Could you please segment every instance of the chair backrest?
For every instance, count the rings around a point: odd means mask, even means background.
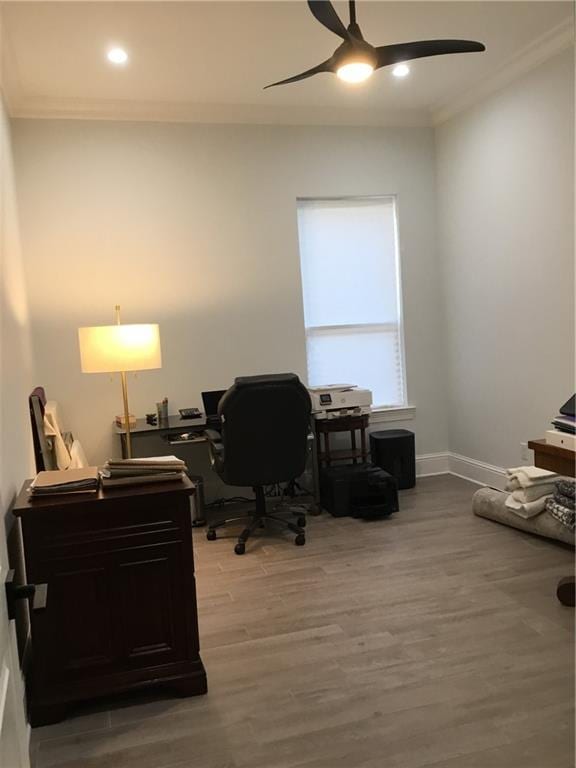
[[[288,481],[302,475],[306,462],[311,403],[308,392],[295,374],[271,374],[262,376],[238,377],[219,402],[218,412],[222,421],[222,439],[224,451],[223,479],[227,484],[245,486],[256,486]]]
[[[43,387],[36,387],[29,396],[29,407],[31,423],[36,470],[37,472],[54,469],[55,467],[52,451],[44,431],[44,413],[47,400]]]

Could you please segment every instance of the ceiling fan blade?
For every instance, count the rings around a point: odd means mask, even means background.
[[[350,34],[343,23],[338,16],[330,0],[308,0],[308,5],[315,18],[324,26],[335,34],[346,40],[350,39]]]
[[[410,42],[377,47],[377,68],[423,57],[470,52],[480,52],[485,50],[484,44],[474,41],[450,40],[434,40]]]
[[[333,70],[331,63],[331,59],[326,61],[306,71],[291,77],[265,86],[264,89],[280,85],[287,84],[305,79],[320,73],[327,72],[332,72]]]

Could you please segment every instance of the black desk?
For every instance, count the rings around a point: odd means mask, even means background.
[[[186,462],[190,477],[196,486],[194,523],[199,524],[205,522],[205,502],[218,498],[235,495],[243,495],[237,490],[224,485],[216,473],[212,471],[204,432],[208,426],[205,417],[194,419],[183,419],[178,416],[169,416],[167,420],[158,421],[157,425],[151,425],[144,419],[137,419],[136,425],[130,428],[132,452],[133,458],[144,458],[152,456],[174,455]],[[122,458],[127,458],[126,430],[116,425],[115,430],[121,441]],[[181,434],[189,434],[188,439],[178,439]]]
[[[183,419],[178,416],[169,416],[167,420],[159,421],[157,425],[148,424],[145,419],[137,419],[135,426],[130,429],[132,452],[133,458],[144,458],[152,456],[174,455],[186,462],[190,478],[196,485],[194,521],[196,525],[205,523],[205,504],[216,499],[237,496],[253,496],[252,490],[225,485],[211,467],[207,441],[204,435],[207,425],[205,417],[194,419]],[[313,493],[315,504],[319,506],[318,468],[314,435],[311,430],[310,437],[311,459],[311,472],[313,480]],[[123,459],[127,457],[125,430],[115,425],[115,430],[120,438]],[[177,439],[182,433],[189,433],[188,440]]]
[[[137,439],[143,433],[160,434],[176,434],[193,430],[202,431],[206,429],[207,422],[204,416],[194,419],[184,419],[179,416],[172,415],[166,420],[161,421],[154,425],[147,423],[145,419],[136,419],[136,426],[131,426],[130,433]],[[125,451],[125,430],[116,425],[116,431],[121,437],[123,448]]]

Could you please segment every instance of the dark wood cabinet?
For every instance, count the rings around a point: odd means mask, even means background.
[[[32,613],[32,661],[27,683],[30,719],[34,726],[62,719],[72,702],[154,685],[169,686],[182,695],[202,694],[207,691],[206,675],[200,658],[189,498],[195,487],[187,480],[182,482],[31,500],[25,483],[13,510],[21,518],[28,582],[48,584],[47,609]]]
[[[534,451],[534,462],[536,467],[549,470],[563,476],[570,477],[575,477],[576,471],[576,452],[570,449],[550,444],[544,439],[528,441],[528,448]]]

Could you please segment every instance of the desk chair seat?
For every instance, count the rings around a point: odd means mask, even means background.
[[[305,542],[305,518],[301,515],[295,523],[267,513],[264,486],[295,480],[305,469],[311,404],[308,392],[295,374],[274,374],[261,376],[239,377],[221,399],[218,410],[221,421],[221,433],[211,430],[206,431],[213,468],[227,485],[243,487],[251,486],[255,493],[256,508],[252,514],[227,519],[208,527],[207,537],[210,541],[216,539],[216,529],[229,523],[247,520],[247,524],[238,539],[235,549],[236,554],[244,554],[247,540],[268,521],[282,526],[295,534],[295,543],[302,546]]]

